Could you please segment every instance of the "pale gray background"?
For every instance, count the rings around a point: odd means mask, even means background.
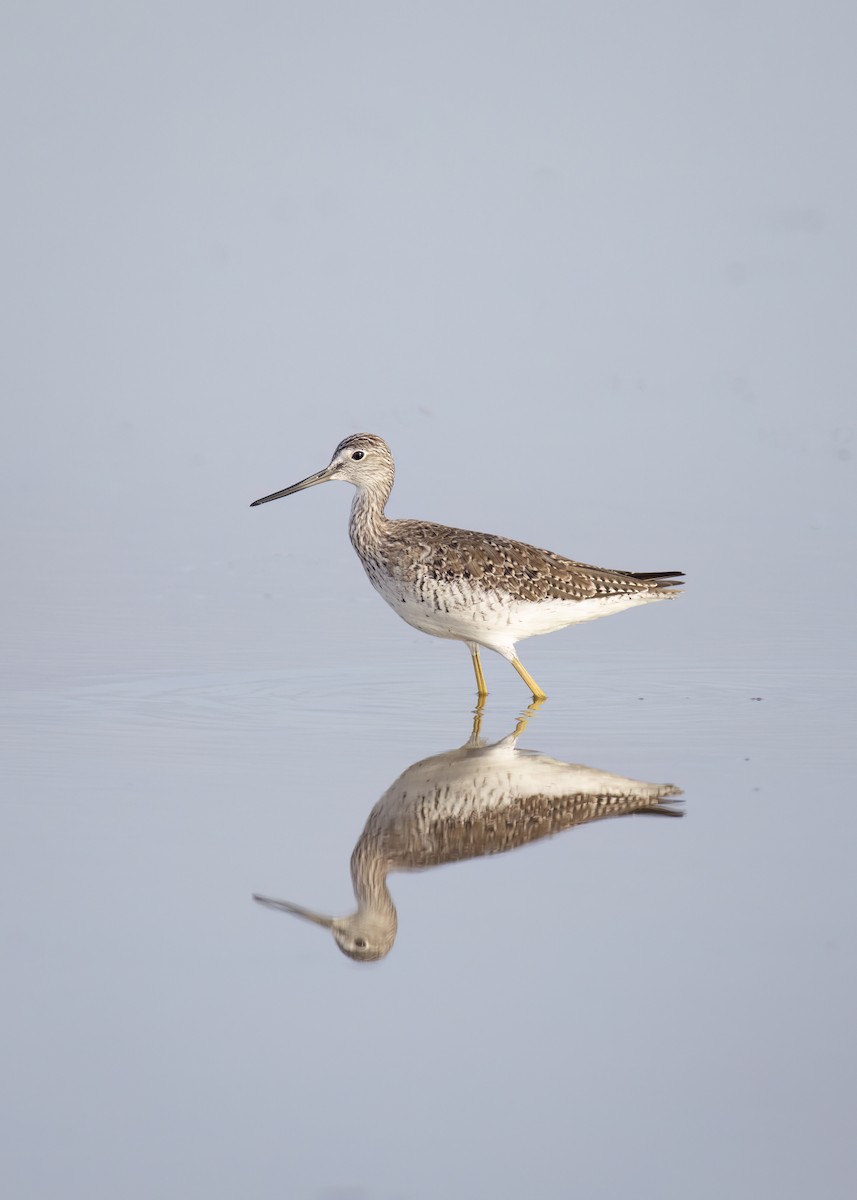
[[[338,1200],[453,1197],[851,1197],[855,1188],[854,604],[857,422],[854,6],[846,3],[28,3],[2,6],[3,538],[2,1129],[4,1194],[18,1198],[290,1197]],[[393,879],[401,931],[390,958],[369,968],[342,959],[327,934],[251,904],[254,889],[342,913],[351,905],[347,858],[372,804],[404,767],[465,740],[474,696],[468,653],[398,623],[368,585],[346,539],[347,489],[325,487],[252,512],[248,502],[322,467],[339,438],[363,428],[386,436],[401,470],[390,511],[510,534],[604,566],[688,571],[684,599],[523,644],[522,659],[551,696],[523,741],[556,757],[686,788],[686,820],[606,822],[508,856]],[[489,737],[508,733],[527,697],[509,666],[487,655]]]

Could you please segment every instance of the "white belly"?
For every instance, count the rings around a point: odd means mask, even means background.
[[[514,600],[499,593],[475,589],[462,579],[426,586],[421,594],[387,576],[375,576],[367,571],[373,584],[389,605],[410,625],[433,636],[475,643],[501,652],[509,650],[520,640],[554,631],[569,625],[591,620],[667,597],[654,593],[639,593],[632,595],[574,601],[553,599],[539,602]]]

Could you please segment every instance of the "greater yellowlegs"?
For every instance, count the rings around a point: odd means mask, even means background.
[[[345,438],[336,448],[329,464],[322,470],[289,487],[252,502],[254,507],[334,479],[349,482],[357,488],[350,517],[350,539],[375,589],[408,624],[434,636],[466,642],[471,654],[480,698],[488,694],[478,650],[482,647],[494,650],[510,662],[538,700],[546,696],[515,654],[517,641],[676,595],[682,572],[630,572],[592,567],[511,539],[421,521],[389,519],[384,512],[394,481],[394,461],[386,442],[377,435],[362,433]]]
[[[293,903],[258,895],[253,898],[266,906],[284,911],[330,929],[340,949],[351,958],[366,962],[384,957],[391,950],[397,933],[397,914],[386,880],[390,872],[416,870],[508,851],[581,824],[645,811],[680,817],[681,810],[670,807],[682,794],[673,784],[648,783],[516,748],[516,742],[527,721],[521,720],[513,733],[493,745],[482,746],[476,733],[463,747],[414,763],[390,787],[372,810],[351,857],[351,877],[358,910],[342,918],[329,917]]]

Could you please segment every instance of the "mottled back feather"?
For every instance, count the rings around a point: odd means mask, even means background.
[[[518,600],[538,602],[549,599],[577,601],[594,598],[655,592],[672,595],[680,585],[681,572],[634,573],[584,564],[512,539],[415,520],[389,520],[384,529],[381,557],[394,570],[419,572],[434,580],[472,579],[484,588],[493,588]]]

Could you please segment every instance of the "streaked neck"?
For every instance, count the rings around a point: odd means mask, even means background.
[[[352,504],[349,529],[352,544],[358,553],[365,553],[376,547],[381,539],[388,521],[384,511],[392,486],[392,482],[367,488],[358,488]]]

